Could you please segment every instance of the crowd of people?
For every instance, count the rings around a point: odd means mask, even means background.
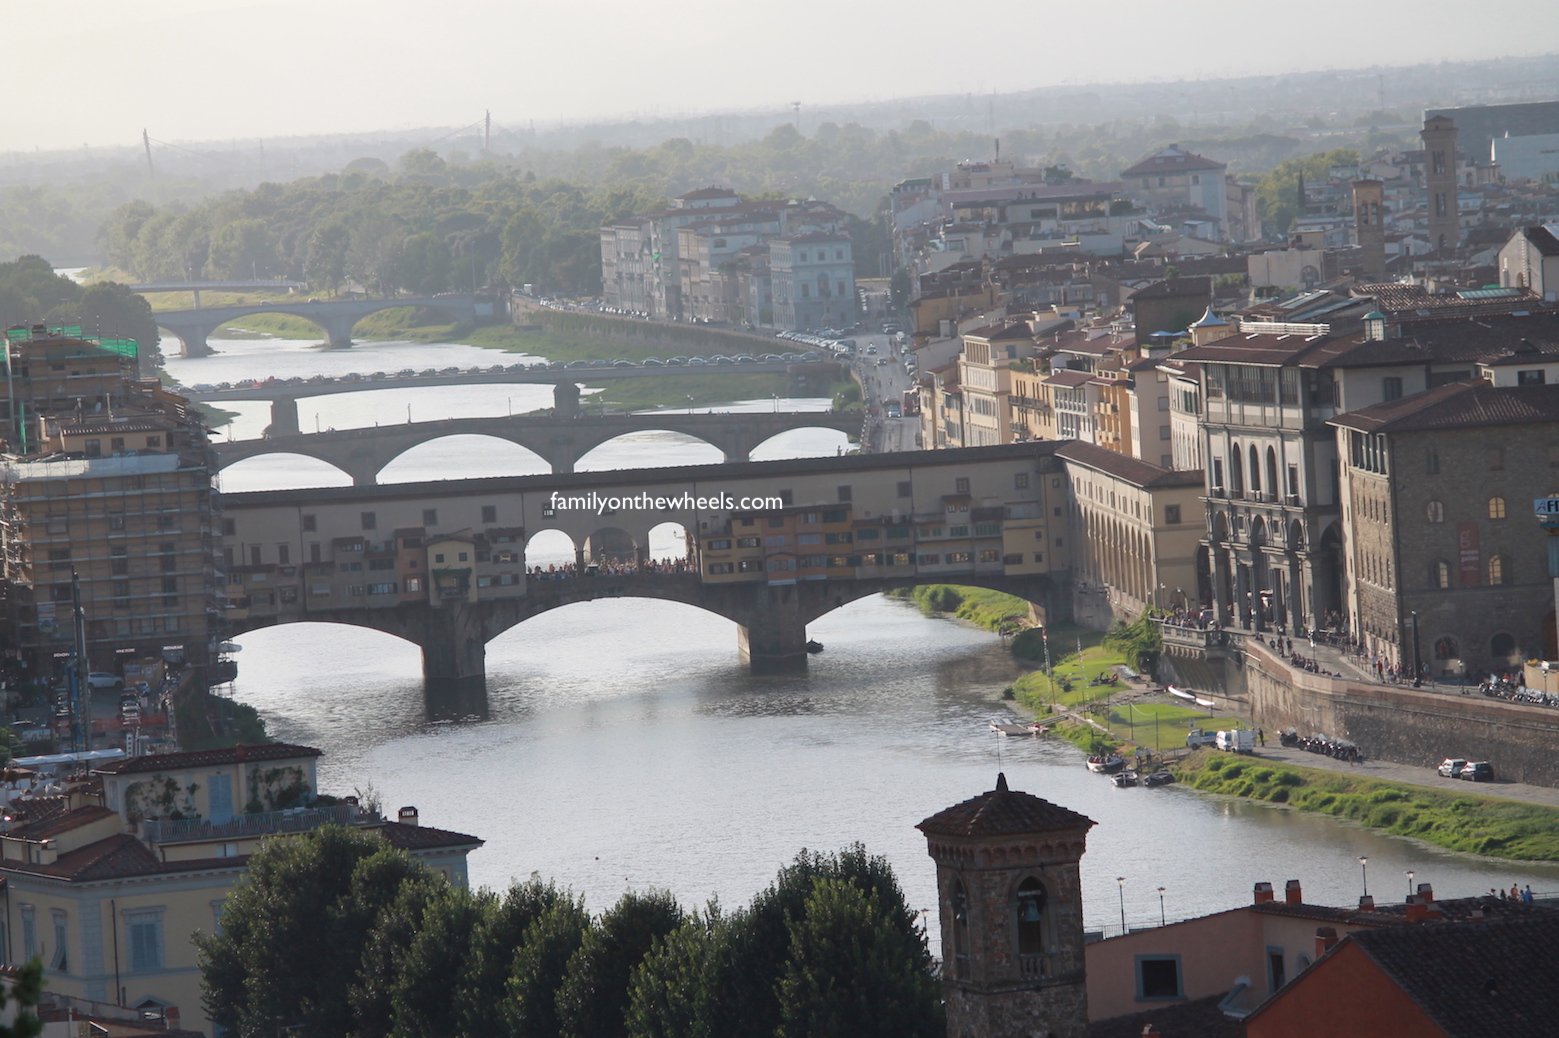
[[[609,559],[585,565],[582,572],[576,563],[537,565],[527,570],[528,578],[535,580],[556,580],[603,576],[612,577],[651,575],[672,575],[696,572],[686,558],[666,558],[639,563]]]

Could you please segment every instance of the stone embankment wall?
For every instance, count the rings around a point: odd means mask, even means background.
[[[1488,699],[1472,688],[1467,695],[1457,686],[1424,687],[1367,685],[1295,670],[1254,640],[1247,640],[1244,653],[1244,683],[1251,721],[1272,733],[1293,726],[1303,735],[1322,733],[1356,743],[1367,757],[1431,768],[1448,756],[1491,761],[1497,777],[1538,785],[1559,786],[1559,709]]]

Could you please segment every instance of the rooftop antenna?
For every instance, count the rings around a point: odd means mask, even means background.
[[[148,131],[143,127],[143,142],[148,170],[149,178],[155,179],[155,171],[153,165]]]

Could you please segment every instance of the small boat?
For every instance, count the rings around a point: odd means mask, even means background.
[[[1048,734],[1049,730],[1048,726],[1038,722],[1033,722],[1026,727],[1030,734],[1036,736]]]
[[[819,654],[824,651],[824,647],[822,643],[814,640],[809,640],[805,646],[806,652],[810,654]]]
[[[1102,774],[1109,774],[1119,771],[1124,767],[1125,761],[1120,757],[1112,755],[1090,755],[1087,760],[1087,767],[1092,772]]]
[[[1160,770],[1147,776],[1143,780],[1143,785],[1150,787],[1156,787],[1171,784],[1174,780],[1174,776],[1169,770]]]
[[[1118,788],[1126,788],[1138,785],[1138,777],[1136,772],[1131,770],[1126,770],[1117,773],[1111,776],[1112,783]]]

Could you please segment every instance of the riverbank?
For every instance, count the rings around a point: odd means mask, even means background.
[[[1347,819],[1369,829],[1420,840],[1452,850],[1514,860],[1559,862],[1559,808],[1458,791],[1445,791],[1399,782],[1272,762],[1202,749],[1172,766],[1179,781],[1200,791],[1284,805],[1303,811]]]

